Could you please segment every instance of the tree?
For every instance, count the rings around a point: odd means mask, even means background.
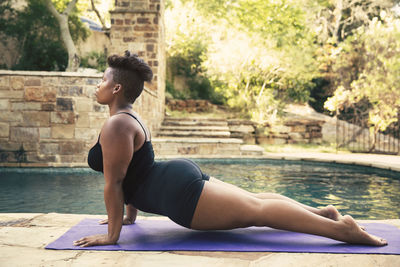
[[[107,29],[104,18],[101,15],[98,9],[96,8],[94,0],[91,0],[91,7],[94,12],[95,12],[96,16],[99,20],[103,28],[103,29]]]
[[[308,33],[304,23],[306,14],[302,6],[303,1],[285,0],[232,0],[228,1],[222,0],[196,0],[194,2],[199,11],[205,16],[213,20],[223,19],[227,21],[232,25],[238,25],[238,28],[249,33],[261,35],[264,38],[268,38],[275,41],[276,46],[280,47],[287,44],[296,44],[296,42],[305,38]],[[183,2],[190,2],[189,0]]]
[[[57,20],[59,25],[61,37],[64,44],[68,52],[68,65],[66,71],[76,71],[79,67],[80,63],[80,59],[77,50],[73,41],[71,35],[69,28],[68,19],[77,1],[78,0],[73,0],[69,2],[66,8],[60,13],[59,13],[54,5],[51,0],[45,0],[46,5],[48,9]]]
[[[315,29],[318,34],[319,39],[323,44],[327,41],[331,43],[337,43],[343,41],[347,36],[351,35],[353,30],[361,26],[369,24],[374,17],[379,17],[380,12],[384,11],[388,12],[389,9],[393,7],[395,1],[391,0],[320,0],[316,6],[314,0],[309,1],[314,2],[312,12],[313,12]]]
[[[368,26],[374,17],[381,21],[380,15],[382,11],[390,13],[393,6],[398,0],[307,0],[308,26],[315,32],[316,42],[321,46],[316,51],[316,59],[319,66],[320,76],[314,78],[315,86],[311,92],[312,100],[308,103],[320,112],[327,112],[324,108],[324,102],[333,95],[336,89],[345,81],[351,83],[352,80],[357,78],[359,72],[362,67],[362,62],[358,62],[363,58],[360,51],[357,53],[353,53],[347,58],[343,58],[343,64],[338,64],[340,50],[338,47],[360,27]],[[357,40],[353,40],[353,45],[357,46]],[[338,69],[338,65],[343,66]]]
[[[339,85],[333,97],[329,98],[325,105],[327,109],[338,113],[347,108],[354,107],[365,110],[373,139],[379,131],[384,131],[392,124],[397,122],[400,111],[400,19],[396,19],[385,12],[382,12],[380,18],[375,18],[368,26],[360,27],[355,33],[339,46],[341,51],[338,57],[338,64],[335,68],[339,70],[348,68],[348,59],[356,56],[358,64],[358,72],[352,74],[355,76],[345,78]],[[371,149],[375,148],[373,143]]]
[[[1,42],[6,44],[5,49],[9,51],[3,55],[13,55],[13,58],[7,62],[6,68],[20,70],[36,70],[51,71],[53,70],[62,71],[66,69],[68,62],[68,54],[60,38],[60,28],[57,20],[52,15],[47,8],[44,0],[27,0],[27,7],[16,11],[12,6],[10,1],[0,2],[0,34],[2,34]],[[72,36],[74,42],[85,39],[89,33],[78,17],[76,11],[70,15],[68,22]],[[59,4],[60,0],[55,3]]]
[[[16,46],[18,47],[20,43],[16,41],[15,34],[17,31],[18,25],[16,22],[16,18],[18,14],[17,10],[13,9],[11,5],[11,0],[7,0],[0,3],[0,42],[3,49],[8,50],[8,53],[2,53],[0,56],[4,66],[0,66],[1,67],[9,68],[14,65],[18,58],[18,52],[11,49]]]
[[[206,46],[200,58],[201,64],[199,68],[210,81],[217,94],[223,95],[229,106],[241,110],[253,119],[262,122],[269,120],[277,115],[285,102],[308,100],[310,90],[313,86],[312,78],[316,75],[316,68],[313,56],[314,52],[313,35],[308,29],[306,23],[306,14],[298,1],[284,0],[233,0],[229,1],[221,0],[188,0],[182,1],[186,10],[176,11],[172,17],[175,22],[183,24],[175,27],[179,29],[189,28],[183,23],[195,25],[185,34],[166,34],[172,38],[171,43],[182,43],[181,47],[196,47],[191,42],[196,41],[194,37],[203,40],[207,39]],[[174,0],[169,5],[169,9],[173,10],[180,5],[180,0]],[[194,5],[198,14],[191,16]],[[173,24],[166,23],[167,27]]]
[[[194,7],[193,3],[187,3],[183,5],[178,1],[175,1],[173,6],[170,4],[165,13],[166,26],[167,64],[167,92],[176,98],[208,99],[215,103],[221,103],[221,99],[215,94],[205,73],[202,65],[207,56],[207,50],[211,39],[211,35],[209,29],[209,23]],[[174,88],[174,82],[177,77],[183,78],[182,88],[178,90]]]

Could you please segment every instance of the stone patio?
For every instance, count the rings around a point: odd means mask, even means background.
[[[84,218],[102,218],[106,216],[48,213],[50,214],[28,214],[18,213],[10,214],[2,213],[0,217],[0,247],[1,257],[0,266],[124,266],[234,266],[354,266],[375,266],[400,266],[400,256],[388,255],[327,254],[311,253],[281,253],[259,252],[187,252],[183,251],[165,252],[156,251],[152,252],[118,251],[85,251],[63,250],[49,250],[43,249],[47,244],[55,240],[70,228]],[[400,228],[400,220],[384,220],[379,222],[388,223]],[[151,217],[151,219],[167,219],[160,217]],[[149,217],[139,217],[138,220],[144,220]]]

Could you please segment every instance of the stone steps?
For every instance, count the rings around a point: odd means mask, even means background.
[[[211,126],[205,125],[207,126],[199,125],[188,126],[176,125],[169,125],[163,126],[159,129],[158,137],[199,137],[210,138],[208,137],[217,138],[229,138],[230,134],[229,127],[225,126]]]
[[[188,138],[192,137],[203,138],[230,138],[230,133],[227,121],[223,119],[215,118],[168,118],[168,117],[164,119],[161,127],[158,132],[157,137],[163,138],[176,137]]]
[[[172,118],[166,117],[163,122],[161,126],[213,126],[228,127],[228,123],[225,119],[217,118]]]
[[[230,132],[224,132],[204,131],[161,131],[163,132],[158,135],[158,137],[191,137],[218,138],[229,138],[230,136]]]
[[[233,155],[240,155],[240,147],[243,142],[241,139],[227,138],[187,138],[161,137],[157,137],[152,139],[152,143],[156,155],[162,156],[169,155],[167,156],[174,155],[226,155],[224,156]]]
[[[250,155],[258,156],[263,154],[263,149],[258,146],[243,145],[243,138],[232,138],[231,126],[226,119],[218,118],[174,118],[166,117],[163,122],[156,136],[152,141],[155,153],[159,156],[182,156],[186,155],[213,156],[231,156]],[[240,131],[242,129],[236,129]]]
[[[183,126],[179,125],[173,126],[175,125],[171,126],[160,126],[162,127],[158,130],[161,131],[168,131],[172,130],[183,131],[220,131],[225,132],[230,130],[229,127],[225,126],[208,126],[196,125],[195,127],[191,126],[187,126],[185,125]]]

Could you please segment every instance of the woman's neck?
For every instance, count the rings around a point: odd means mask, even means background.
[[[112,116],[118,113],[123,112],[131,112],[132,110],[132,104],[128,103],[130,104],[121,105],[115,106],[117,105],[111,106],[109,106],[110,114],[110,116]]]

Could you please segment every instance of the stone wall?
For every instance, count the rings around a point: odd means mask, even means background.
[[[184,100],[174,99],[170,99],[166,98],[166,105],[168,106],[169,110],[173,111],[177,110],[178,111],[183,111],[191,113],[212,111],[214,107],[212,103],[207,100],[196,100],[192,99]]]
[[[83,75],[79,73],[51,72],[0,71],[0,166],[87,166],[87,153],[89,149],[96,141],[100,130],[103,123],[109,115],[108,107],[97,104],[94,97],[96,85],[100,80],[102,75]],[[164,98],[160,98],[157,93],[147,87],[134,105],[134,110],[139,113],[151,130],[156,130],[160,125],[163,118]]]
[[[318,144],[322,143],[322,121],[318,120],[291,120],[287,121],[282,125],[269,125],[261,126],[254,122],[248,120],[234,119],[229,119],[228,123],[231,134],[231,138],[239,138],[243,140],[245,144],[282,144],[305,143],[311,143]]]
[[[253,122],[249,120],[239,119],[230,119],[226,122],[228,122],[229,130],[231,134],[230,137],[233,138],[237,138],[242,139],[245,144],[256,144],[256,130],[258,126],[257,123]]]
[[[263,128],[258,129],[258,132],[256,138],[258,144],[283,144],[306,143],[311,143],[318,144],[322,143],[322,127],[323,121],[317,120],[298,119],[296,120],[290,120],[283,123],[283,125],[279,125],[267,126]]]

